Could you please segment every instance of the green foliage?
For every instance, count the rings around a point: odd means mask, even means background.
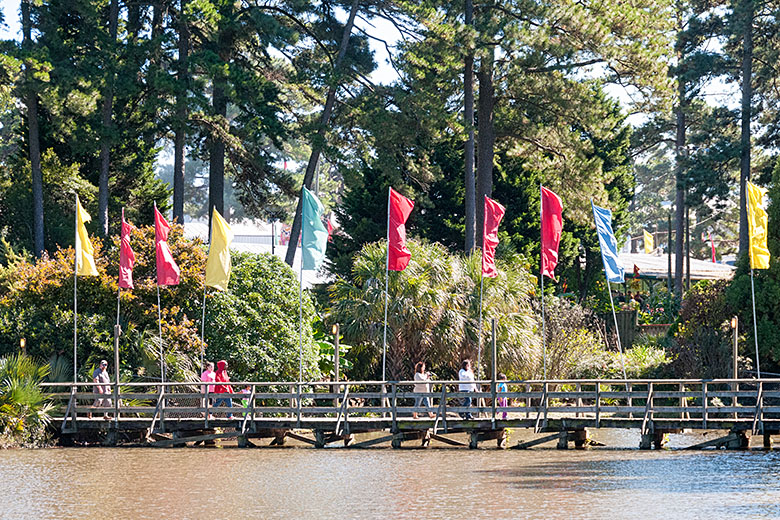
[[[269,255],[235,254],[229,292],[210,294],[208,298],[206,336],[209,358],[229,360],[233,376],[252,379],[297,379],[299,334],[298,282],[289,267]],[[67,381],[72,378],[73,312],[73,249],[66,249],[32,263],[26,260],[8,266],[0,279],[8,283],[0,291],[0,355],[17,352],[20,338],[25,338],[30,355],[71,367],[65,372]],[[168,243],[182,272],[179,286],[161,287],[163,350],[169,380],[190,380],[197,374],[202,346],[200,332],[206,254],[201,242],[183,239],[181,226],[173,224]],[[134,272],[135,289],[122,291],[120,321],[123,331],[120,347],[121,373],[123,379],[160,376],[157,295],[153,227],[142,227],[132,232],[131,242],[137,257]],[[103,358],[112,359],[114,326],[117,311],[118,237],[108,247],[92,236],[99,277],[79,277],[78,284],[78,371],[80,380],[90,380],[92,368]],[[309,298],[304,297],[304,366],[309,377],[318,377],[317,350],[312,344],[310,322],[314,310]]]
[[[677,317],[679,310],[679,302],[675,295],[669,292],[665,282],[658,282],[651,285],[650,290],[643,302],[643,309],[639,311],[638,320],[639,324],[671,324]]]
[[[49,375],[49,365],[41,365],[22,353],[0,357],[0,447],[19,446],[39,446],[48,442],[47,427],[49,423],[52,406],[40,385]]]
[[[686,294],[681,307],[678,320],[672,330],[675,340],[673,347],[674,362],[671,367],[677,377],[708,378],[723,378],[731,376],[732,356],[729,320],[734,315],[726,297],[729,281],[706,282],[702,281],[693,286]]]
[[[206,359],[213,361],[227,359],[232,378],[255,381],[280,381],[297,380],[299,369],[300,330],[298,281],[294,272],[276,256],[234,253],[230,284],[227,292],[211,292],[207,298],[206,323]],[[303,373],[305,379],[316,379],[320,377],[319,361],[320,347],[312,338],[312,321],[314,317],[314,306],[306,291],[303,300]]]

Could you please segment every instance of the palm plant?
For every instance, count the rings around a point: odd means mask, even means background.
[[[410,240],[408,245],[413,257],[405,271],[389,273],[388,338],[387,364],[389,378],[410,379],[415,362],[425,359],[431,367],[454,374],[462,357],[475,355],[477,350],[480,256],[464,257],[449,253],[443,246]],[[331,320],[341,322],[345,340],[358,347],[357,351],[368,352],[374,367],[381,365],[383,327],[386,243],[367,244],[354,258],[351,280],[338,279],[331,289]],[[501,347],[499,361],[502,369],[517,376],[525,375],[538,353],[538,341],[530,299],[533,289],[533,280],[521,264],[502,270],[496,279],[487,280],[483,297],[486,318],[498,318],[498,340]],[[483,334],[487,339],[489,327],[484,327]]]
[[[38,443],[46,439],[46,429],[50,421],[50,412],[53,406],[39,384],[48,376],[50,369],[48,364],[40,365],[24,354],[20,353],[0,358],[0,434],[3,443],[22,444]]]

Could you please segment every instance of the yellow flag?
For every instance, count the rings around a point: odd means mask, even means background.
[[[651,254],[655,249],[654,243],[654,239],[653,235],[646,230],[643,230],[644,238],[644,249],[646,254]]]
[[[228,224],[214,207],[212,215],[211,241],[208,258],[206,266],[206,276],[205,285],[213,287],[223,291],[227,289],[229,279],[231,270],[231,260],[229,248],[234,236],[232,231]]]
[[[94,249],[90,241],[85,225],[85,223],[91,220],[90,216],[81,205],[78,196],[76,196],[76,235],[75,239],[76,245],[76,269],[77,275],[88,276],[97,276],[98,272],[96,268],[94,257]]]
[[[763,206],[763,199],[768,191],[749,182],[747,184],[748,206],[748,215],[750,246],[751,269],[769,269],[770,253],[767,245],[768,231],[768,216]]]

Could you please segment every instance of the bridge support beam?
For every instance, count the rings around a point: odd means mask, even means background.
[[[558,442],[556,448],[561,450],[565,450],[569,448],[569,443],[573,441],[576,449],[584,449],[587,445],[588,441],[587,434],[587,429],[584,428],[571,431],[560,431],[558,438]]]
[[[480,442],[488,440],[497,440],[497,447],[502,449],[506,447],[506,440],[507,434],[505,429],[497,429],[499,430],[482,431],[474,430],[470,432],[470,436],[469,449],[477,449]]]

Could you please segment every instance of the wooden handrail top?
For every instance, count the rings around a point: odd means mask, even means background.
[[[578,385],[606,385],[613,386],[630,384],[643,385],[688,385],[749,384],[754,385],[759,383],[780,384],[780,378],[767,378],[757,379],[750,379],[575,379],[553,380],[516,380],[496,381],[508,385]],[[236,381],[227,383],[234,388],[282,386],[321,387],[338,386],[378,386],[385,385],[389,391],[393,386],[422,384],[441,385],[455,385],[471,383],[486,386],[492,384],[493,380],[480,380],[472,382],[464,382],[456,380],[435,380],[423,382],[411,380],[406,381],[312,381],[300,382]],[[213,386],[221,384],[216,382],[186,381],[184,382],[120,382],[119,386],[130,387],[168,387],[209,385]],[[98,386],[93,382],[42,382],[41,387],[58,387],[65,388]],[[116,382],[100,383],[100,386],[116,386]]]

